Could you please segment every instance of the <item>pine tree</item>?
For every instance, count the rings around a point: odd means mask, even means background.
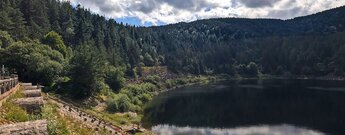
[[[12,14],[11,13],[11,18],[13,23],[12,25],[13,29],[10,32],[10,33],[13,37],[16,40],[20,40],[24,39],[27,35],[27,32],[25,27],[26,27],[25,25],[26,23],[24,18],[23,15],[19,9],[20,8],[15,8]]]
[[[105,35],[104,31],[106,27],[105,20],[105,18],[103,17],[101,17],[97,15],[93,19],[94,30],[92,36],[95,42],[95,44],[100,50],[105,51],[106,49],[104,43],[105,43],[104,39],[105,41]]]
[[[49,21],[51,25],[51,29],[59,33],[63,32],[61,30],[61,29],[59,21],[60,16],[59,12],[60,6],[59,8],[60,3],[58,1],[54,0],[47,0],[48,10]]]
[[[74,14],[73,9],[69,2],[63,2],[61,5],[61,9],[59,14],[60,16],[60,22],[59,20],[61,26],[62,36],[66,43],[72,45],[76,43],[74,36],[75,35],[74,20],[73,22]]]
[[[47,7],[46,1],[38,0],[23,0],[21,3],[21,12],[24,14],[25,18],[26,21],[28,25],[27,29],[28,29],[29,36],[34,39],[38,39],[50,31],[50,25],[47,13]]]
[[[11,7],[10,2],[9,0],[1,0],[0,3],[0,10],[1,8],[0,15],[0,29],[2,30],[9,31],[13,29],[13,23],[9,13],[13,12],[13,8]]]
[[[77,24],[75,28],[75,37],[77,40],[76,44],[94,44],[93,40],[91,39],[92,35],[93,27],[91,20],[91,13],[88,11],[82,8],[81,9],[79,5],[77,8],[76,19],[76,24]]]

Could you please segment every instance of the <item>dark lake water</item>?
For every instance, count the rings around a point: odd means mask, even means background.
[[[333,135],[345,135],[345,81],[304,80],[244,80],[240,81],[233,81],[219,82],[211,84],[186,87],[163,93],[156,97],[149,103],[144,111],[144,115],[143,122],[145,127],[151,128],[153,132],[159,135],[252,135],[322,135],[326,134]]]

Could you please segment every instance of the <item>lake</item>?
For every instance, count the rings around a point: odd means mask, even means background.
[[[143,121],[144,126],[152,130],[155,134],[162,135],[247,135],[329,135],[345,135],[345,81],[305,80],[286,80],[282,79],[272,80],[238,80],[219,82],[204,85],[190,86],[166,92],[155,97],[145,108]]]

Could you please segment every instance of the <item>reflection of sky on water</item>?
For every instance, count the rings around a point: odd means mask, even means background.
[[[159,135],[192,135],[196,134],[237,135],[317,135],[321,134],[340,135],[345,135],[345,110],[344,106],[345,100],[345,81],[302,80],[242,80],[240,81],[232,81],[218,82],[206,85],[198,85],[185,87],[163,93],[156,97],[146,107],[144,111],[143,124],[146,128],[151,128],[156,125],[161,125],[163,124],[175,126],[157,126],[152,129]],[[209,127],[207,128],[190,128],[192,127]],[[252,125],[255,127],[246,127]],[[262,126],[255,126],[253,125],[264,125]]]
[[[314,90],[329,91],[344,92],[345,92],[345,88],[343,87],[330,87],[332,88],[324,87],[308,87],[308,89]]]
[[[326,135],[323,133],[319,132],[308,129],[295,127],[290,125],[268,126],[260,126],[246,127],[242,127],[227,129],[204,128],[183,127],[180,127],[165,125],[159,125],[152,127],[152,130],[155,134],[160,135]]]

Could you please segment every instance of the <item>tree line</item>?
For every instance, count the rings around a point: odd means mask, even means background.
[[[181,23],[155,27],[138,27],[116,22],[114,19],[107,19],[84,8],[80,5],[72,6],[69,2],[53,0],[1,0],[0,5],[0,63],[17,70],[21,80],[40,83],[77,97],[87,97],[105,88],[119,90],[124,84],[125,78],[140,76],[142,67],[149,66],[166,66],[172,71],[177,73],[202,74],[227,74],[233,76],[244,76],[253,77],[263,74],[324,76],[330,75],[335,76],[343,76],[345,69],[344,31],[345,27],[345,8],[341,7],[313,15],[289,20],[228,18],[202,20],[189,23]]]

